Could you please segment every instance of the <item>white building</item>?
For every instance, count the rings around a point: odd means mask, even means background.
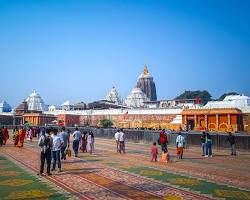
[[[113,87],[107,95],[105,99],[105,100],[113,102],[118,105],[122,105],[122,103],[123,103],[121,98],[118,93],[115,87]]]
[[[242,110],[243,113],[250,113],[250,97],[243,95],[229,95],[225,97],[223,101],[210,101],[203,107],[206,108],[210,109],[217,108],[237,108],[241,110]]]
[[[39,94],[34,90],[26,100],[26,101],[28,105],[28,110],[31,111],[46,111],[48,110],[48,106],[46,105],[45,104],[43,100]]]
[[[140,88],[136,87],[134,88],[133,88],[129,95],[127,97],[125,101],[125,103],[128,107],[137,108],[144,107],[144,102],[149,101],[149,99],[146,95]]]

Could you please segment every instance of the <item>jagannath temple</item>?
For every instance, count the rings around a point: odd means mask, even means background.
[[[53,105],[47,106],[40,95],[34,90],[27,99],[22,102],[13,112],[6,114],[0,111],[0,120],[6,124],[21,124],[28,123],[35,126],[37,125],[54,124],[68,126],[92,126],[96,127],[100,126],[100,121],[107,118],[113,122],[113,127],[126,128],[160,129],[183,130],[190,130],[199,131],[206,130],[223,132],[228,131],[234,132],[241,131],[245,131],[250,132],[250,97],[243,95],[231,95],[227,96],[221,101],[212,101],[203,106],[197,99],[157,100],[156,87],[152,76],[149,72],[147,65],[145,65],[143,71],[139,76],[136,84],[127,97],[123,99],[114,86],[103,99],[89,103],[80,102],[73,104],[68,101],[59,106]],[[7,108],[6,103],[1,103],[2,107]]]

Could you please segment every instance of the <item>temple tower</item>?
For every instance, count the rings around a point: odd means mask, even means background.
[[[157,100],[156,87],[152,77],[149,72],[148,69],[147,65],[145,63],[144,68],[144,70],[142,74],[138,77],[137,87],[139,87],[146,95],[150,101],[155,101]]]

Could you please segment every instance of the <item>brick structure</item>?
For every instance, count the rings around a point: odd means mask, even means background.
[[[57,117],[57,121],[58,125],[63,126],[71,126],[80,125],[80,115],[68,114],[59,114],[55,117]]]
[[[98,126],[100,125],[100,121],[104,119],[109,119],[113,122],[113,126],[119,128],[147,128],[160,129],[164,128],[168,129],[179,130],[181,124],[175,125],[170,123],[174,120],[173,119],[178,115],[174,114],[170,114],[166,115],[162,114],[128,114],[124,113],[126,114],[114,115],[84,115],[80,116],[80,125]]]
[[[48,114],[38,113],[27,113],[23,114],[23,121],[24,123],[27,122],[31,123],[31,125],[38,126],[44,126],[46,124],[52,124],[55,119],[56,121],[56,116]]]

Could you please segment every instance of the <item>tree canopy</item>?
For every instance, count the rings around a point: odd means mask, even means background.
[[[100,121],[100,123],[101,127],[105,128],[112,127],[113,123],[111,120],[107,119],[104,119]]]
[[[202,100],[202,104],[206,104],[207,102],[212,100],[211,97],[210,93],[208,91],[204,90],[200,91],[202,90],[197,90],[195,91],[186,91],[184,92],[180,95],[175,98],[176,99],[198,99],[198,98]]]

